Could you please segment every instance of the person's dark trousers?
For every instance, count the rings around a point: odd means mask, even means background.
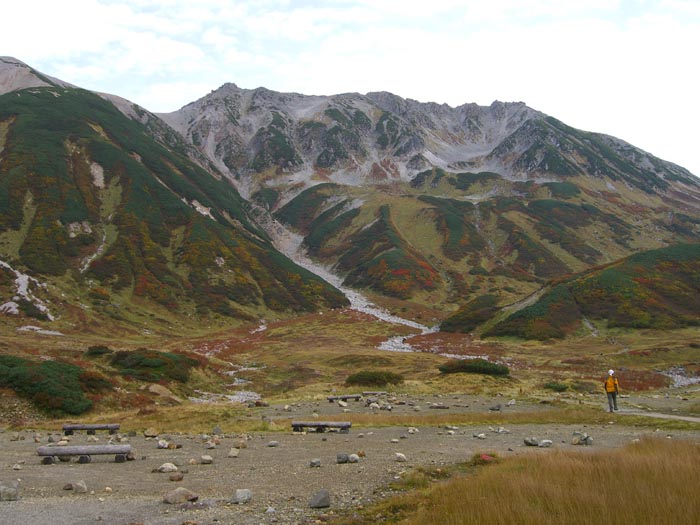
[[[617,402],[617,393],[615,392],[607,392],[609,407],[610,412],[613,412],[613,409],[618,411]]]

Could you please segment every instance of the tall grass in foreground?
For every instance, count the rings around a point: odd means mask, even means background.
[[[687,442],[646,439],[621,449],[597,452],[554,451],[550,454],[529,454],[506,460],[498,464],[481,468],[476,475],[459,477],[433,488],[415,513],[401,522],[406,525],[531,524],[698,524],[700,517],[700,445]]]

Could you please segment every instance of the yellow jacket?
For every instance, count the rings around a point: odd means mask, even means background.
[[[617,378],[611,375],[605,380],[605,391],[608,392],[618,392],[619,388],[619,386]]]

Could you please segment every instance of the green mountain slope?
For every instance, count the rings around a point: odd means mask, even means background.
[[[534,303],[508,314],[496,307],[492,297],[484,296],[470,302],[456,314],[444,322],[441,328],[446,331],[468,332],[497,316],[498,321],[489,325],[482,336],[513,336],[528,339],[562,338],[580,329],[583,321],[604,322],[609,328],[640,328],[669,329],[700,325],[700,244],[678,244],[670,247],[638,253],[613,264],[584,272],[573,277],[552,282],[546,292]]]
[[[269,310],[280,312],[304,311],[345,304],[345,299],[339,292],[273,250],[264,232],[248,221],[245,200],[217,173],[207,172],[188,158],[187,146],[174,133],[169,139],[170,147],[155,140],[151,129],[121,113],[112,103],[88,91],[58,87],[46,87],[17,91],[0,96],[0,259],[31,274],[75,283],[80,288],[89,288],[95,308],[108,311],[114,295],[131,300],[146,300],[183,315],[215,313],[241,319],[252,319]]]

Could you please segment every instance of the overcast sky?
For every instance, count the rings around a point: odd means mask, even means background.
[[[485,106],[495,100],[522,101],[577,128],[611,134],[700,175],[699,104],[700,0],[391,0],[197,0],[47,1],[13,0],[4,4],[0,54],[12,56],[43,72],[85,88],[117,94],[156,112],[169,112],[203,96],[229,81],[249,90],[263,85],[271,90],[321,95],[349,92],[389,91],[405,98],[458,105],[474,102]]]

